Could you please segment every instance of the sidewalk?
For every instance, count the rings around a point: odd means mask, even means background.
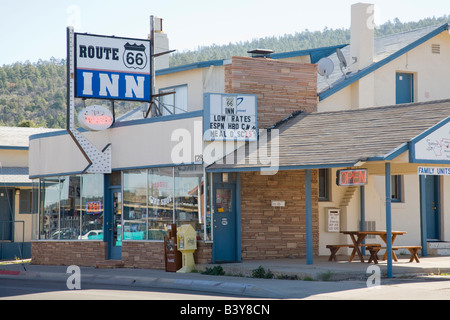
[[[100,269],[88,267],[81,267],[81,287],[84,282],[103,284],[132,286],[146,288],[157,288],[200,291],[226,295],[236,295],[249,297],[282,299],[287,298],[298,298],[329,291],[331,282],[338,281],[339,290],[347,290],[367,287],[366,281],[372,273],[366,269],[374,264],[355,262],[329,262],[326,257],[315,257],[313,265],[306,265],[306,259],[289,259],[250,261],[242,263],[220,264],[227,275],[223,276],[213,276],[196,273],[183,274],[166,272],[162,270],[118,268],[114,269]],[[66,281],[71,274],[66,273],[68,266],[48,266],[23,264],[0,265],[0,279],[19,277],[23,279]],[[393,269],[394,278],[420,277],[432,274],[450,274],[450,257],[433,257],[421,258],[421,263],[408,263],[408,259],[399,258],[399,262],[394,262]],[[250,278],[252,271],[262,266],[266,272],[270,270],[275,276],[287,278],[289,276],[304,280],[317,280],[308,281]],[[378,264],[383,277],[386,272],[386,262]],[[218,265],[197,265],[197,270],[203,270],[207,267],[213,267]]]

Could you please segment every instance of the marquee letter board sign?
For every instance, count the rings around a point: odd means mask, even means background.
[[[151,80],[150,41],[144,40],[103,36],[96,35],[75,33],[75,96],[79,98],[143,101],[147,102],[151,101]]]
[[[204,96],[204,141],[257,141],[257,102],[256,95],[234,94],[222,94],[206,93]]]
[[[450,116],[410,141],[410,162],[415,163],[427,163],[446,164],[450,164]]]

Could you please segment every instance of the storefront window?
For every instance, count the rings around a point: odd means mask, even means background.
[[[123,188],[123,226],[124,224],[123,237],[124,240],[147,240],[147,217],[148,213],[147,202],[147,170],[141,170],[139,171],[133,171],[124,173]]]
[[[59,239],[59,178],[52,178],[50,179],[43,179],[41,185],[41,209],[42,207],[40,219],[39,228],[40,239]]]
[[[149,194],[148,198],[149,208],[148,231],[148,240],[163,240],[167,233],[167,225],[168,225],[173,223],[174,201],[173,193],[174,189],[173,168],[159,168],[149,170],[149,177],[148,181],[149,185]]]
[[[199,240],[204,238],[204,223],[202,215],[202,208],[204,203],[203,192],[203,172],[201,166],[183,166],[175,168],[175,209],[177,225],[191,224],[197,232],[197,239]]]
[[[33,225],[36,229],[34,238],[42,240],[103,240],[103,190],[104,186],[103,179],[103,175],[84,175],[82,176],[70,176],[55,178],[48,178],[40,180],[40,199],[39,221],[33,221]]]
[[[82,207],[82,222],[80,239],[85,240],[103,240],[103,230],[104,208],[104,178],[102,174],[88,174],[82,176],[82,187],[81,191]]]
[[[209,205],[210,200],[208,192],[206,202],[204,196],[204,179],[202,166],[182,166],[177,167],[136,170],[123,172],[123,203],[121,219],[123,223],[123,240],[153,240],[162,241],[167,234],[168,225],[175,224],[179,225],[191,224],[197,232],[197,240],[211,240],[211,223]],[[35,233],[35,239],[70,240],[103,240],[104,207],[104,175],[87,174],[85,175],[42,179],[35,184],[39,187],[39,215],[33,221]],[[205,201],[207,204],[206,217],[204,207]]]
[[[78,239],[80,232],[80,217],[81,219],[80,210],[80,176],[72,176],[68,177],[60,177],[60,226],[59,239],[64,240],[71,240]]]

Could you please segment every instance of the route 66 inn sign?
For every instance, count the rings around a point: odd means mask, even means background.
[[[147,102],[151,101],[151,90],[150,49],[151,42],[148,40],[114,37],[75,33],[74,55],[75,59],[75,97],[82,98],[119,100],[144,101]]]

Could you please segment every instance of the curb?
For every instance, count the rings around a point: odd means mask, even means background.
[[[187,279],[178,279],[147,277],[119,276],[108,276],[85,273],[81,275],[81,287],[83,286],[83,282],[107,285],[118,285],[145,288],[173,289],[180,290],[237,295],[244,295],[249,297],[264,298],[284,298],[281,293],[248,283],[230,282],[209,280]],[[38,280],[66,281],[71,274],[43,272],[22,271],[0,270],[0,279],[16,279],[20,277],[24,279]]]

